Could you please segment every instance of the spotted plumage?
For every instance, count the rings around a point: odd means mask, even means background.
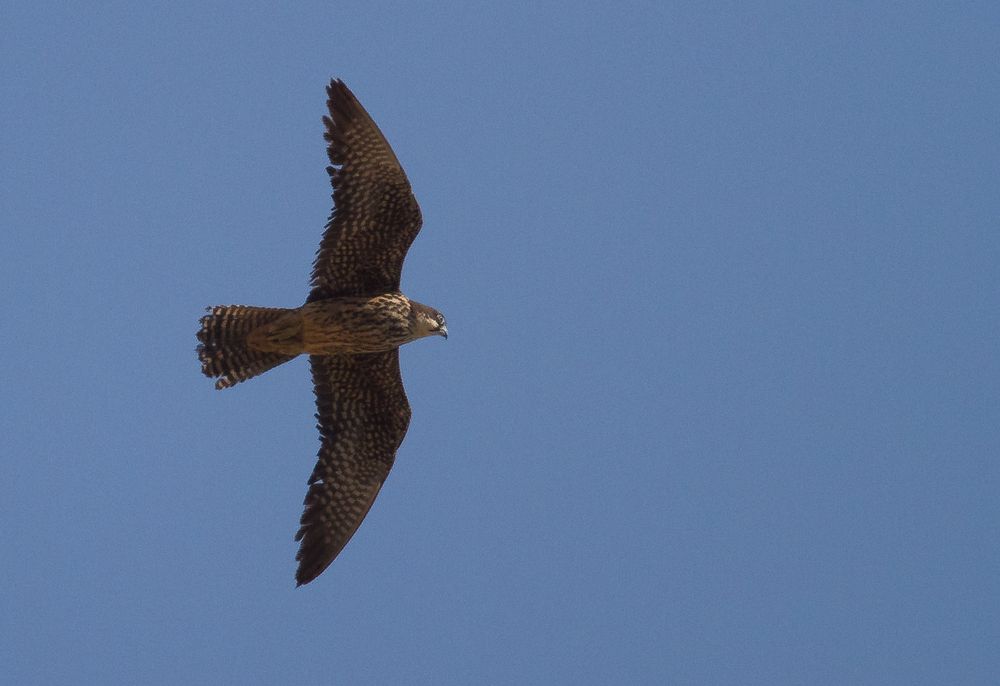
[[[348,88],[337,79],[327,87],[329,115],[324,117],[334,205],[312,269],[311,289],[304,305],[297,308],[266,308],[238,305],[212,307],[201,321],[198,351],[204,375],[217,378],[217,389],[235,385],[304,353],[310,356],[321,448],[309,484],[297,539],[300,543],[296,581],[301,586],[321,574],[348,542],[370,509],[390,470],[409,423],[410,409],[400,375],[398,346],[429,335],[447,336],[446,320],[437,310],[409,299],[399,291],[402,266],[407,250],[421,228],[421,213],[403,169],[382,133]]]

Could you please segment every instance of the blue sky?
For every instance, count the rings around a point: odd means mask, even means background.
[[[849,684],[991,683],[1000,669],[1000,490],[997,316],[1000,311],[1000,42],[1000,12],[993,3],[588,4],[300,3],[282,9],[179,2],[153,8],[118,2],[87,9],[17,1],[4,7],[0,116],[4,387],[0,403],[4,461],[0,490],[0,671],[6,683]],[[194,333],[205,305],[230,303],[299,305],[330,204],[320,121],[329,77],[343,77],[380,124],[407,170],[426,221],[404,267],[404,291],[447,313],[451,338],[419,341],[401,352],[414,419],[389,480],[359,533],[319,581],[295,590],[293,536],[318,445],[307,365],[301,359],[223,393],[198,373]]]

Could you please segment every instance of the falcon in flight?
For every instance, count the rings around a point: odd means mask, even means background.
[[[235,305],[211,307],[201,321],[197,350],[204,375],[217,378],[216,389],[228,388],[305,353],[310,357],[321,445],[308,487],[296,541],[300,541],[296,585],[311,582],[327,568],[351,538],[370,509],[389,472],[412,415],[400,375],[398,346],[432,334],[447,337],[446,319],[437,310],[406,298],[400,291],[401,268],[407,251],[422,226],[421,212],[402,167],[377,125],[342,81],[333,79],[327,89],[329,115],[323,117],[334,205],[313,265],[310,292],[303,306],[291,309]]]

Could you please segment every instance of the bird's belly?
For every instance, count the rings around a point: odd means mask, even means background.
[[[319,302],[302,307],[302,330],[303,352],[318,355],[382,352],[396,348],[408,340],[408,327],[405,319],[394,313],[370,307],[366,301],[363,305],[351,301],[341,302]]]
[[[401,344],[394,341],[367,331],[336,329],[332,327],[307,329],[303,339],[303,352],[307,354],[322,355],[362,353],[369,353],[386,351],[397,347]]]

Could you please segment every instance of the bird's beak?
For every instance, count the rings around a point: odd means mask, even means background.
[[[447,326],[443,325],[436,331],[437,334],[443,336],[446,340],[448,337],[448,333]]]

